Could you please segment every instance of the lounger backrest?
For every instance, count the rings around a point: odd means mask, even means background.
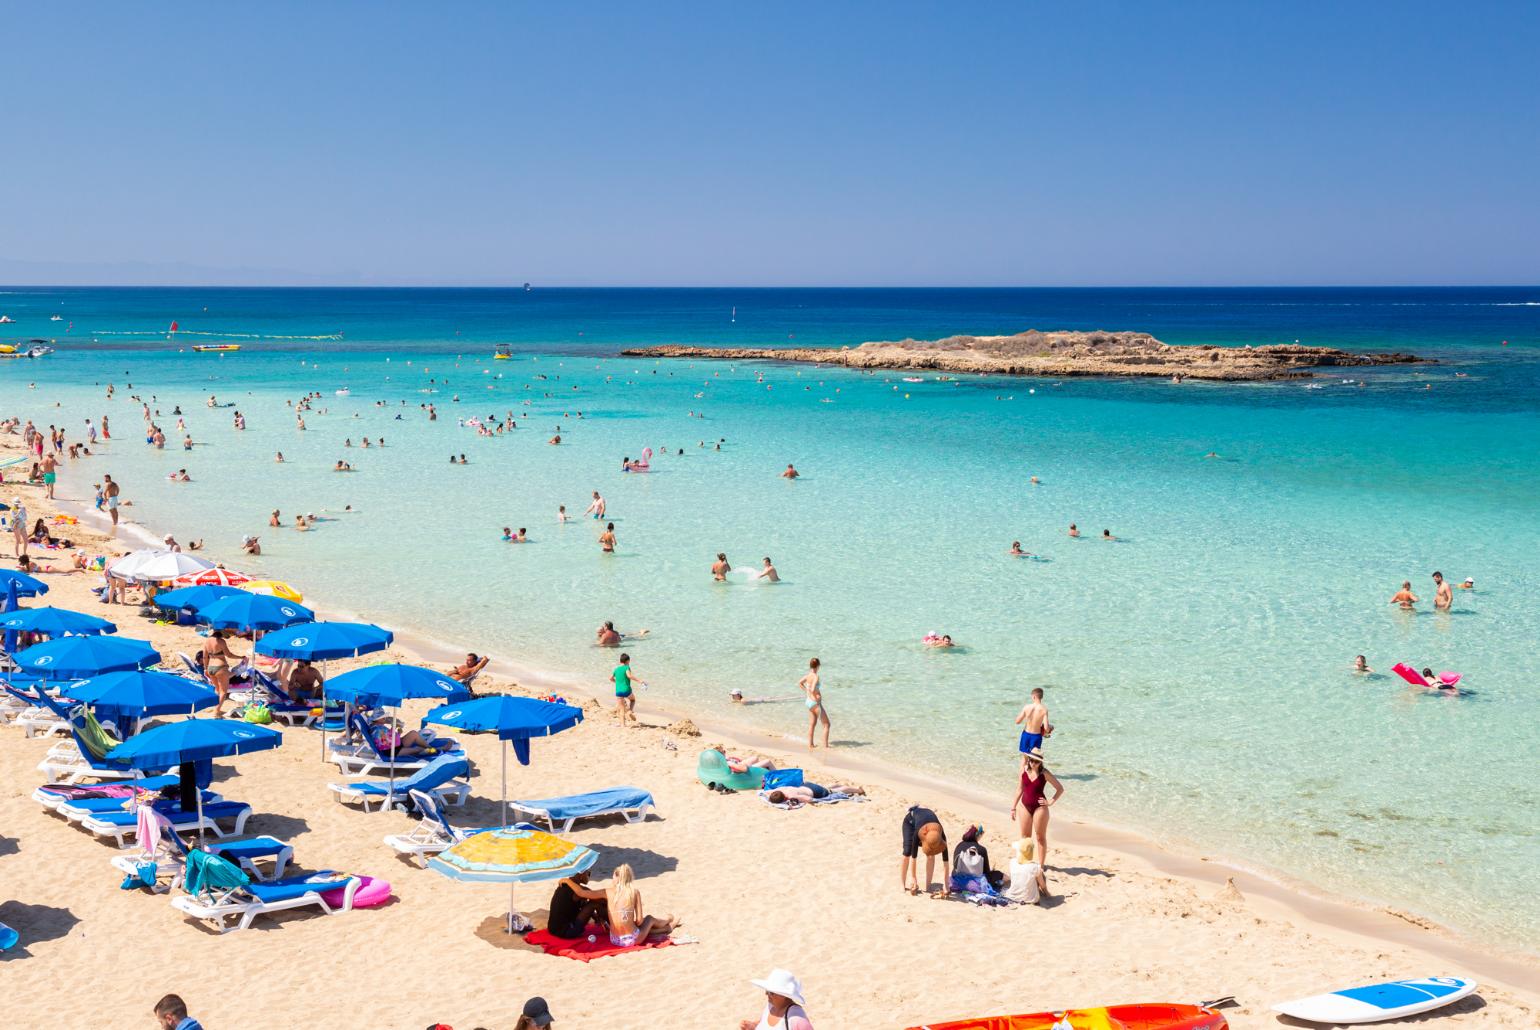
[[[468,775],[469,769],[468,762],[463,756],[439,755],[423,768],[397,786],[398,791],[404,788],[410,790],[414,788],[423,791],[429,791],[437,788],[460,776]]]
[[[408,791],[412,803],[421,814],[425,823],[431,823],[446,842],[454,842],[458,835],[449,822],[441,804],[435,797],[420,790],[413,789]]]

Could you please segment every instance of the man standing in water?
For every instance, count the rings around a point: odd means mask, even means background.
[[[1044,694],[1043,688],[1039,687],[1031,691],[1031,700],[1022,710],[1014,722],[1023,727],[1020,738],[1019,751],[1024,754],[1040,748],[1046,736],[1051,735],[1053,728],[1049,721],[1048,710],[1043,702]]]
[[[57,474],[58,462],[53,454],[49,453],[44,455],[41,466],[45,488],[45,496],[49,499],[54,499]]]
[[[118,483],[108,474],[104,474],[104,484],[103,491],[113,527],[117,527],[119,520],[119,500],[120,488]]]
[[[1439,570],[1432,573],[1432,578],[1436,586],[1436,594],[1434,604],[1435,610],[1449,611],[1452,606],[1452,591]]]
[[[629,654],[622,653],[618,664],[612,672],[612,676],[617,704],[617,711],[622,728],[636,723],[634,712],[635,705],[633,683],[645,686],[646,682],[632,674]]]
[[[594,519],[600,519],[604,517],[606,509],[606,503],[598,491],[593,491],[592,496],[593,500],[585,511],[585,515],[591,514]]]
[[[1409,581],[1404,581],[1400,590],[1391,598],[1389,603],[1398,605],[1404,610],[1412,611],[1420,599],[1411,592],[1411,585]]]

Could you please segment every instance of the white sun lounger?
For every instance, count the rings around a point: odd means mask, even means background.
[[[384,836],[383,841],[399,854],[421,859],[439,853],[481,829],[460,829],[450,824],[439,800],[421,791],[410,791],[411,800],[422,817],[416,827],[408,833]]]

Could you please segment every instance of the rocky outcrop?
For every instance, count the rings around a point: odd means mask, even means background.
[[[1250,381],[1310,377],[1312,368],[1413,363],[1425,360],[1409,354],[1357,354],[1335,349],[1294,344],[1245,347],[1165,344],[1147,333],[1123,332],[1031,331],[1009,336],[955,336],[933,341],[906,340],[864,343],[854,348],[727,348],[663,345],[622,350],[625,356],[775,361],[837,365],[858,369],[888,369],[1056,377],[1084,376],[1189,378],[1228,381]]]

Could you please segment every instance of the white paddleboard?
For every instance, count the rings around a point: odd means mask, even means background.
[[[1361,1024],[1401,1018],[1443,1007],[1465,998],[1476,990],[1478,985],[1473,981],[1450,977],[1392,981],[1350,988],[1272,1005],[1273,1010],[1298,1019],[1327,1024]]]

